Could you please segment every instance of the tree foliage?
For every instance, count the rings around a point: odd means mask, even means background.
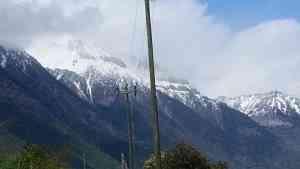
[[[172,150],[166,152],[162,152],[162,169],[228,169],[227,164],[224,162],[212,163],[207,159],[207,157],[195,149],[191,146],[186,144],[179,144]],[[144,165],[144,169],[156,169],[155,160],[154,156],[153,155],[149,160],[145,161]]]
[[[63,158],[66,156],[65,153],[50,153],[48,152],[44,149],[39,146],[35,145],[26,145],[23,150],[18,156],[12,157],[2,157],[0,160],[0,169],[64,169],[68,168],[66,164],[68,164],[63,162],[66,158]]]

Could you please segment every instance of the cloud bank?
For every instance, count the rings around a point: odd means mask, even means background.
[[[300,24],[296,19],[291,18],[269,21],[237,31],[226,24],[226,20],[220,20],[212,14],[207,12],[207,4],[194,0],[157,0],[152,2],[152,9],[155,50],[157,65],[160,69],[173,75],[188,80],[204,94],[215,97],[221,95],[232,96],[257,92],[264,92],[277,89],[300,97],[300,79],[297,75],[300,65]],[[143,1],[135,0],[124,1],[120,0],[67,0],[62,2],[55,0],[39,0],[31,1],[27,0],[19,1],[0,1],[0,36],[1,40],[21,46],[29,50],[32,54],[36,55],[41,62],[46,65],[50,63],[52,67],[70,61],[69,57],[59,50],[69,38],[80,39],[94,43],[100,48],[114,56],[129,60],[142,61],[146,59],[146,50],[144,12]]]
[[[82,0],[66,0],[62,1],[58,0],[11,0],[7,1],[0,1],[0,42],[11,44],[24,48],[28,47],[34,40],[44,36],[59,36],[62,34],[80,34],[83,32],[87,33],[99,28],[101,20],[101,16],[98,8],[92,6]],[[77,5],[73,6],[71,6],[76,3]]]

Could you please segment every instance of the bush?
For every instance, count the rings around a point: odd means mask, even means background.
[[[68,167],[63,163],[62,163],[60,154],[49,153],[42,148],[36,145],[26,145],[23,150],[17,157],[13,158],[5,157],[7,158],[1,158],[0,163],[0,169],[65,169]]]
[[[17,169],[17,161],[15,157],[13,157],[1,156],[0,159],[0,169]]]
[[[210,163],[206,156],[202,154],[191,146],[186,144],[179,144],[172,150],[166,152],[162,152],[161,160],[162,169],[228,169],[226,162]],[[154,156],[150,156],[152,157],[144,163],[144,169],[156,169],[155,158]]]

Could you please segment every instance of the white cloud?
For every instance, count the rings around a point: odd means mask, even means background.
[[[299,81],[297,74],[300,66],[300,26],[299,22],[293,19],[275,20],[259,24],[237,32],[226,25],[226,21],[221,21],[207,13],[207,5],[195,0],[157,0],[152,3],[154,38],[158,66],[172,74],[188,80],[205,94],[210,96],[225,95],[236,95],[257,92],[263,92],[276,89],[300,96]],[[62,1],[54,0],[37,0],[30,3],[23,3],[23,8],[12,1],[0,1],[0,37],[2,41],[6,41],[27,47],[43,61],[53,65],[68,62],[69,56],[60,52],[54,47],[57,41],[64,41],[66,37],[80,38],[96,44],[112,55],[124,58],[133,58],[146,59],[144,11],[143,1],[137,0],[87,0],[66,0]],[[134,36],[132,35],[136,4],[138,8],[137,22]]]
[[[95,30],[99,27],[101,20],[100,14],[98,8],[89,5],[83,0],[66,0],[62,1],[56,0],[33,0],[35,1],[27,0],[11,0],[7,1],[0,1],[0,43],[6,43],[13,44],[19,47],[26,47],[34,40],[45,35],[53,35],[58,36],[62,34],[72,33],[73,34],[78,34]],[[70,5],[76,3],[78,4],[75,6]]]
[[[300,79],[295,76],[299,69],[300,61],[300,49],[298,45],[300,42],[300,24],[294,20],[277,20],[264,23],[235,34],[229,44],[224,49],[224,51],[220,52],[220,56],[228,58],[223,60],[222,63],[228,71],[225,71],[220,77],[218,81],[214,82],[214,88],[216,88],[216,92],[223,87],[223,95],[237,95],[242,93],[261,92],[276,89],[284,91],[292,94],[296,94],[300,96],[300,89],[296,90],[289,90],[290,83],[297,83]]]

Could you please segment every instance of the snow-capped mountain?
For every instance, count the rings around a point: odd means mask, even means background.
[[[171,80],[165,81],[167,80],[163,80],[158,82],[157,87],[158,90],[172,98],[173,98],[179,101],[188,107],[192,109],[198,113],[198,115],[210,122],[218,127],[223,129],[224,128],[223,119],[224,112],[224,108],[227,109],[222,104],[215,100],[207,97],[201,94],[198,90],[191,86],[188,82],[180,80]]]
[[[1,126],[0,133],[1,140],[0,149],[0,153],[10,151],[12,147],[22,147],[26,143],[49,145],[62,145],[72,142],[72,146],[70,146],[70,157],[77,163],[81,161],[74,155],[83,151],[82,149],[76,147],[92,146],[96,150],[100,149],[96,137],[101,137],[106,138],[108,143],[113,141],[123,145],[123,151],[126,147],[124,141],[117,138],[113,135],[113,131],[118,131],[113,129],[108,124],[99,118],[96,121],[97,114],[101,114],[104,110],[99,108],[96,110],[77,96],[64,85],[58,81],[35,59],[27,53],[22,50],[4,47],[0,45],[0,123],[9,122],[9,125]],[[108,166],[104,168],[110,168],[110,161],[117,164],[116,160],[100,151],[96,154],[103,159],[107,158],[109,161],[93,168]],[[88,157],[95,156],[94,151],[93,154],[86,152]],[[7,140],[7,144],[3,144],[3,140]],[[90,135],[93,135],[94,139],[90,139]],[[92,166],[97,164],[91,161]]]
[[[114,58],[102,50],[97,50],[97,47],[84,43],[81,41],[75,41],[73,40],[68,42],[68,50],[71,55],[72,53],[72,59],[68,61],[73,65],[70,67],[62,67],[50,70],[51,73],[55,76],[57,80],[63,81],[70,88],[77,93],[80,97],[93,104],[109,105],[113,103],[116,97],[117,89],[124,84],[125,81],[132,85],[136,84],[143,94],[149,91],[148,75],[145,70],[137,70],[132,68],[119,58]],[[166,95],[180,102],[191,109],[196,111],[200,117],[204,118],[218,127],[224,129],[224,123],[222,119],[225,117],[224,109],[228,109],[227,107],[215,100],[202,95],[201,93],[186,81],[168,77],[170,78],[158,79],[157,82],[157,86],[158,92]],[[166,110],[168,116],[172,118],[172,112]]]
[[[218,109],[218,103],[214,100],[204,96],[196,89],[191,86],[188,82],[180,81],[167,81],[163,80],[158,82],[157,87],[158,90],[170,96],[171,97],[176,99],[180,101],[191,108],[195,108],[196,106],[196,102],[201,102],[202,105],[207,108],[209,107],[213,108]]]
[[[125,62],[118,58],[111,56],[105,52],[101,49],[91,44],[85,43],[79,40],[73,40],[68,42],[68,46],[67,50],[71,56],[69,62],[69,67],[59,67],[57,68],[67,69],[75,72],[80,74],[84,74],[88,71],[94,71],[94,73],[101,74],[101,76],[108,78],[120,78],[118,79],[127,78],[140,80],[142,77],[129,68]]]
[[[207,153],[214,159],[227,159],[237,166],[242,166],[250,161],[254,160],[252,156],[262,155],[259,159],[263,162],[263,159],[270,156],[265,154],[272,153],[273,146],[277,147],[278,145],[274,136],[249,118],[238,111],[230,108],[224,104],[208,98],[203,95],[186,82],[167,80],[157,82],[162,139],[165,143],[162,145],[174,144],[180,140],[184,140],[200,148]],[[49,70],[55,77],[82,98],[89,102],[97,108],[103,106],[108,108],[109,112],[101,115],[114,123],[114,125],[119,126],[126,124],[126,116],[124,117],[123,97],[116,91],[117,83],[117,79],[105,76],[96,70],[89,70],[83,74],[79,74],[68,70],[56,69],[54,70]],[[134,106],[136,123],[136,141],[143,147],[148,146],[151,135],[150,125],[149,86],[141,81],[138,85],[137,97],[130,96]],[[126,133],[126,125],[120,128],[120,132]],[[259,145],[263,145],[265,151],[257,153],[253,153],[262,150]],[[247,161],[241,162],[242,158],[246,158]],[[126,79],[130,84],[130,79]],[[240,154],[249,154],[245,156]],[[230,153],[233,148],[234,152]]]
[[[111,95],[117,93],[117,88],[123,85],[125,82],[133,84],[133,83],[137,83],[141,86],[145,86],[147,81],[141,73],[137,73],[130,69],[125,62],[118,58],[113,57],[104,52],[89,44],[86,44],[81,41],[69,41],[68,49],[67,50],[71,56],[68,63],[60,66],[54,69],[49,69],[50,73],[55,76],[57,80],[63,81],[65,83],[77,93],[80,97],[93,104],[97,102],[97,103],[101,104],[108,105],[115,99]],[[99,97],[105,97],[108,99],[99,99]],[[100,94],[99,91],[104,91]]]
[[[125,82],[130,84],[131,86],[137,84],[138,88],[144,93],[149,91],[149,80],[147,72],[141,68],[132,68],[119,58],[115,58],[104,52],[102,50],[98,51],[97,48],[89,44],[86,44],[81,41],[69,41],[68,49],[72,55],[71,59],[68,61],[73,65],[70,67],[60,67],[49,71],[55,76],[57,80],[63,81],[81,97],[89,102],[93,104],[101,104],[106,106],[112,104],[115,99],[116,90],[124,85]],[[213,112],[209,114],[203,113],[197,114],[216,124],[220,127],[222,126],[222,121],[220,116],[222,115],[221,104],[214,100],[202,95],[198,90],[194,88],[186,81],[168,77],[170,78],[157,79],[157,88],[159,92],[168,96],[182,103],[186,106],[194,110],[201,112],[208,111]],[[169,116],[172,116],[169,111]],[[100,99],[104,97],[107,99]]]
[[[12,61],[13,57],[6,57],[5,68],[0,67],[0,109],[7,113],[0,113],[1,119],[10,118],[18,118],[19,133],[33,133],[27,136],[30,137],[45,138],[45,142],[53,139],[46,139],[53,134],[42,131],[35,131],[42,127],[29,127],[30,132],[21,132],[28,127],[22,127],[22,124],[30,125],[39,122],[39,124],[58,127],[63,134],[78,132],[78,137],[84,139],[90,144],[99,148],[117,158],[125,149],[127,145],[127,125],[124,100],[116,91],[116,85],[122,84],[121,79],[133,84],[138,83],[137,97],[132,96],[131,100],[134,105],[137,149],[144,153],[151,150],[152,138],[149,92],[147,78],[143,77],[140,72],[131,71],[127,66],[118,59],[107,56],[100,55],[96,57],[94,55],[81,57],[75,62],[71,59],[71,69],[62,68],[46,71],[38,62],[34,64],[35,60],[31,57],[24,54]],[[251,164],[260,164],[266,168],[274,168],[270,161],[277,161],[277,157],[271,156],[283,150],[276,137],[264,128],[260,126],[248,117],[222,103],[217,102],[202,95],[195,89],[185,82],[169,80],[158,80],[158,92],[162,142],[163,147],[167,147],[183,140],[192,144],[204,151],[213,159],[230,161],[234,168],[245,168]],[[31,59],[24,72],[22,60]],[[31,117],[34,122],[26,120]],[[74,56],[78,56],[78,52],[74,52]],[[6,54],[4,49],[0,54]],[[19,52],[15,50],[8,53]],[[85,66],[77,68],[80,64]],[[60,141],[60,137],[55,140]],[[4,63],[2,58],[0,62]]]
[[[102,50],[92,45],[79,40],[69,40],[66,51],[71,55],[69,63],[59,66],[55,69],[53,69],[52,74],[59,80],[63,77],[69,76],[68,71],[74,72],[80,75],[81,79],[74,79],[73,85],[77,88],[78,92],[77,93],[90,102],[94,102],[93,94],[95,85],[101,83],[107,86],[112,86],[119,87],[125,82],[132,84],[137,84],[141,88],[148,88],[149,84],[147,71],[143,70],[141,67],[137,68],[132,68],[119,58],[116,58],[111,56]],[[157,85],[159,91],[173,98],[178,100],[189,107],[194,108],[196,103],[194,102],[201,102],[206,107],[211,107],[217,109],[217,102],[213,100],[203,96],[187,82],[176,80],[162,80],[158,79]]]
[[[26,52],[22,50],[5,47],[0,46],[0,67],[4,69],[13,66],[15,66],[19,68],[23,71],[26,72],[26,68],[28,65],[39,64],[37,61]],[[24,57],[19,57],[20,55]]]
[[[288,95],[278,91],[272,91],[272,92],[260,94],[246,95],[234,98],[219,97],[218,100],[225,103],[231,107],[244,113],[258,122],[262,125],[272,127],[280,126],[291,127],[294,125],[293,122],[295,118],[299,118],[300,114],[300,99]]]

